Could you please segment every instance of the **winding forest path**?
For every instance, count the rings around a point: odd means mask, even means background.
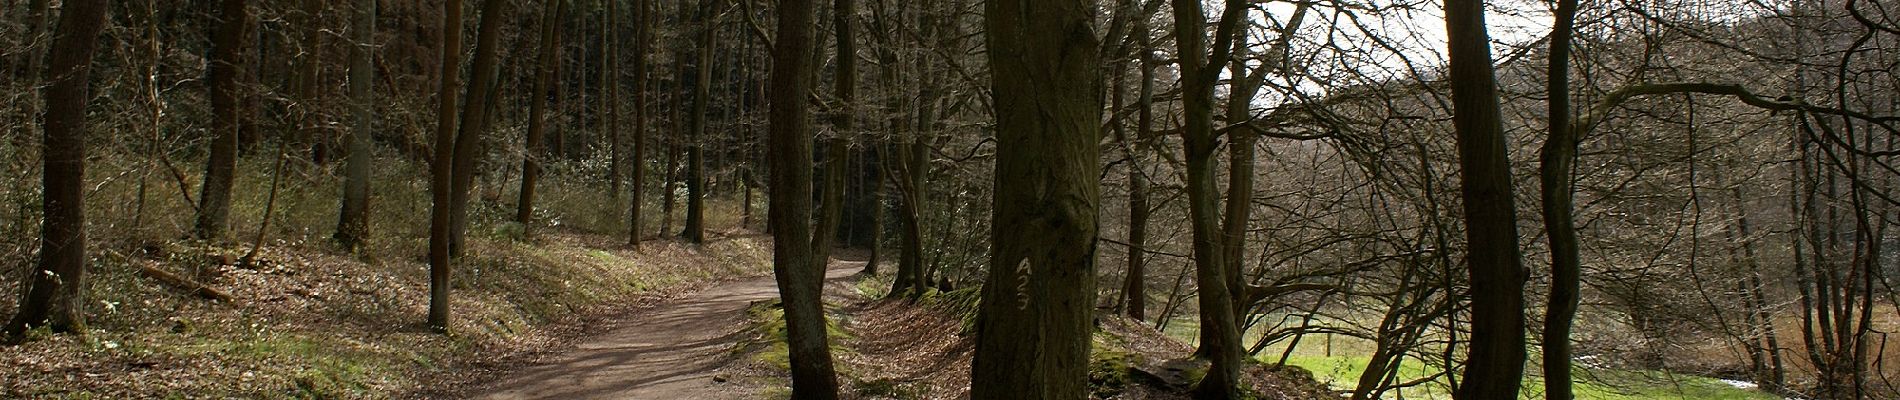
[[[724,283],[627,316],[629,322],[619,329],[584,340],[574,347],[541,363],[511,372],[471,399],[694,399],[701,400],[748,397],[737,388],[714,381],[719,371],[740,356],[731,349],[744,341],[749,318],[746,311],[752,302],[779,298],[774,277],[768,276]],[[863,261],[833,261],[826,272],[826,281],[843,279],[863,269]]]

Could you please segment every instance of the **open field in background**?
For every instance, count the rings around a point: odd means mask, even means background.
[[[1591,368],[1578,364],[1576,395],[1579,400],[1632,400],[1655,399],[1700,400],[1777,400],[1781,397],[1762,391],[1743,388],[1717,378],[1661,371]],[[1313,373],[1315,379],[1339,391],[1349,392],[1356,386],[1374,348],[1372,341],[1342,335],[1312,334],[1305,337],[1291,353],[1286,353],[1287,344],[1283,342],[1268,346],[1258,354],[1257,360],[1268,365],[1280,362],[1282,354],[1286,354],[1286,364],[1301,367]],[[1416,386],[1388,391],[1383,398],[1448,400],[1452,398],[1445,385],[1445,377]],[[1543,399],[1543,382],[1538,372],[1540,361],[1533,347],[1532,359],[1528,360],[1521,398],[1527,400]],[[1198,322],[1190,316],[1170,321],[1166,334],[1189,343],[1197,343]],[[1439,373],[1440,368],[1409,358],[1400,368],[1397,381],[1412,381]],[[1742,387],[1750,384],[1738,382]]]

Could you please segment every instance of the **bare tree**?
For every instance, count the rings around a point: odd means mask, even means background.
[[[368,200],[373,147],[374,118],[372,89],[374,76],[374,36],[377,7],[377,0],[358,0],[355,5],[350,31],[350,50],[349,85],[352,120],[345,170],[346,174],[338,226],[333,238],[346,249],[357,250],[369,234]]]
[[[198,214],[193,233],[196,238],[215,241],[224,240],[227,234],[232,192],[245,106],[240,101],[239,76],[244,68],[245,51],[243,47],[250,17],[245,0],[222,0],[219,13],[220,22],[213,38],[213,56],[208,68],[210,77],[210,97],[213,110],[212,138],[200,198]]]
[[[515,217],[515,221],[527,228],[532,226],[533,212],[537,181],[542,173],[542,157],[548,153],[543,151],[545,132],[547,128],[546,113],[548,94],[553,86],[559,84],[555,80],[555,72],[558,61],[555,57],[560,41],[565,0],[551,0],[546,2],[544,10],[540,44],[539,67],[530,96],[529,126],[525,136],[525,154],[523,158],[523,174]]]
[[[26,284],[17,312],[6,325],[5,334],[14,338],[32,327],[43,323],[56,332],[85,333],[86,243],[84,197],[87,124],[86,105],[90,95],[91,64],[108,11],[108,2],[101,0],[67,0],[60,15],[52,44],[47,50],[50,63],[44,77],[51,84],[43,91],[46,110],[42,125],[44,151],[41,246],[38,262]]]
[[[1525,344],[1524,287],[1526,279],[1518,250],[1515,211],[1511,175],[1485,19],[1483,0],[1447,0],[1445,16],[1449,42],[1449,70],[1461,173],[1463,207],[1465,212],[1471,322],[1470,342],[1462,381],[1455,394],[1460,399],[1493,399],[1516,398],[1521,381],[1523,365],[1526,359]]]

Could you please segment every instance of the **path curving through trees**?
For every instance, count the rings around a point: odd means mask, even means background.
[[[751,302],[777,300],[777,288],[771,275],[724,283],[630,315],[621,328],[583,340],[575,346],[538,364],[514,370],[470,398],[488,400],[568,399],[717,399],[747,397],[746,388],[714,381],[720,370],[743,355],[731,349],[747,340],[747,309]],[[863,261],[833,262],[825,275],[827,281],[844,279],[863,268]]]

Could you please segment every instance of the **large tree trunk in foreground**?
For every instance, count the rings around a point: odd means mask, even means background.
[[[546,113],[548,93],[555,84],[554,80],[557,60],[554,56],[560,44],[562,6],[565,1],[548,1],[543,11],[543,23],[540,41],[540,54],[537,61],[540,69],[536,74],[534,87],[530,93],[530,106],[529,125],[525,137],[522,180],[519,192],[515,221],[523,225],[524,229],[531,227],[536,185],[541,172],[541,158],[545,153],[539,151],[543,146],[546,129]]]
[[[1511,175],[1488,39],[1481,0],[1446,0],[1446,16],[1449,45],[1449,78],[1452,88],[1466,227],[1471,333],[1463,379],[1455,394],[1460,399],[1516,399],[1525,360],[1524,272],[1519,258]]]
[[[4,328],[8,336],[16,336],[35,325],[46,324],[55,332],[85,332],[86,239],[84,215],[84,184],[86,125],[86,104],[90,96],[90,67],[109,6],[105,0],[65,0],[53,44],[48,49],[50,64],[44,78],[51,83],[44,91],[45,111],[43,122],[43,218],[40,256],[31,277],[22,287],[24,292],[16,314]]]
[[[1088,361],[1095,282],[1096,241],[1099,206],[1099,126],[1102,109],[1101,66],[1092,62],[1067,62],[1063,60],[1098,60],[1100,45],[1091,25],[1097,8],[1091,0],[989,0],[985,9],[988,46],[997,121],[997,165],[991,240],[993,253],[982,295],[971,384],[973,399],[1080,399],[1089,397]]]
[[[345,181],[338,226],[334,238],[344,247],[353,251],[360,247],[368,234],[368,205],[370,170],[374,121],[372,84],[374,77],[373,47],[377,0],[357,0],[351,28],[349,85],[352,120],[345,166]]]
[[[199,208],[193,234],[198,239],[220,241],[227,236],[231,197],[241,129],[240,114],[245,108],[239,101],[238,77],[243,67],[243,44],[249,17],[245,0],[222,0],[221,5],[220,20],[213,39],[213,56],[209,65],[210,97],[214,118],[204,181],[201,187]]]
[[[833,368],[821,296],[825,269],[812,258],[811,194],[812,138],[806,94],[810,91],[813,65],[810,55],[814,50],[814,6],[812,0],[781,0],[777,23],[778,42],[773,50],[769,116],[769,146],[771,150],[769,223],[774,233],[774,267],[787,325],[787,338],[792,379],[792,398],[806,400],[829,400],[838,398],[838,386]]]
[[[1569,62],[1577,0],[1558,0],[1553,31],[1551,35],[1548,82],[1549,134],[1542,148],[1540,167],[1542,210],[1551,252],[1551,286],[1549,290],[1543,337],[1545,394],[1547,400],[1568,400],[1573,398],[1572,359],[1570,336],[1579,301],[1581,266],[1574,217],[1573,167],[1576,160],[1577,138],[1570,125]]]
[[[438,76],[440,84],[437,96],[439,103],[431,166],[431,192],[432,196],[430,242],[428,258],[430,266],[430,303],[427,324],[438,331],[446,331],[448,323],[448,297],[451,262],[450,237],[452,202],[450,192],[457,105],[456,96],[460,80],[459,66],[461,61],[462,16],[462,4],[460,0],[445,0],[444,9],[443,38]]]

